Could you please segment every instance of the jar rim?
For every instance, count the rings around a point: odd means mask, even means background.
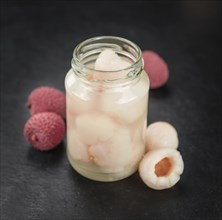
[[[81,63],[80,59],[79,61],[78,53],[81,48],[85,46],[84,45],[101,40],[116,40],[121,41],[128,44],[136,50],[138,56],[135,62],[133,63],[129,66],[125,68],[117,70],[112,71],[114,70],[109,71],[107,71],[111,73],[113,72],[126,71],[131,69],[134,67],[135,67],[141,62],[142,58],[142,54],[141,50],[139,46],[133,42],[127,39],[121,37],[115,36],[96,36],[98,37],[93,37],[83,41],[76,46],[73,52],[73,60],[78,66],[83,68],[87,70],[95,71],[99,72],[108,72],[106,71],[102,70],[98,70],[87,66]]]

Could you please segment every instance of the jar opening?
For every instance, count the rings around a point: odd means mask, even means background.
[[[73,53],[73,58],[71,63],[74,73],[78,76],[85,79],[93,82],[94,81],[98,82],[99,81],[107,82],[120,80],[125,81],[133,79],[142,73],[143,67],[142,52],[138,46],[132,42],[126,39],[118,37],[112,36],[102,36],[88,39],[77,45]],[[120,58],[129,63],[128,66],[120,69],[107,71],[95,69],[95,63],[99,55],[106,49],[110,49],[116,53]]]

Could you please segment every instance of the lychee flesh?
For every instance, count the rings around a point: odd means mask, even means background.
[[[102,111],[121,121],[122,123],[126,124],[130,124],[137,121],[144,113],[147,109],[148,91],[148,87],[147,85],[148,81],[147,77],[143,71],[141,78],[141,80],[136,84],[129,87],[124,88],[123,86],[120,91],[113,93],[103,93],[101,96],[101,107]]]
[[[147,151],[162,148],[172,148],[177,149],[179,144],[178,135],[176,130],[172,125],[167,122],[162,121],[158,121],[151,124],[147,127],[145,136],[146,142],[146,147]]]
[[[144,62],[144,68],[149,77],[150,81],[150,88],[153,89],[158,88],[162,86],[168,81],[169,75],[169,71],[167,63],[166,63],[162,57],[161,57],[156,53],[152,51],[145,50],[142,54]]]
[[[149,151],[144,157],[141,162],[139,166],[139,173],[141,178],[146,185],[153,189],[160,190],[166,189],[171,187],[175,185],[180,179],[181,174],[182,174],[184,169],[184,165],[182,157],[180,153],[175,149],[166,148],[162,149],[158,149]]]
[[[105,81],[114,80],[118,79],[125,78],[127,73],[128,73],[125,69],[131,66],[133,64],[117,54],[114,50],[110,49],[105,49],[100,53],[95,62],[95,63],[94,67],[95,71],[92,71],[88,78],[89,80],[98,81]]]
[[[114,130],[116,125],[115,124],[111,118],[105,115],[101,114],[96,114],[90,113],[92,114],[83,114],[77,117],[76,120],[76,128],[77,132],[80,137],[80,138],[85,144],[92,145],[96,144],[99,141],[105,141],[109,139],[113,136]]]
[[[65,124],[62,118],[58,115],[52,112],[46,112],[42,113],[39,113],[32,116],[30,118],[25,125],[24,130],[24,135],[26,139],[33,147],[38,149],[42,151],[46,151],[54,148],[59,145],[64,137],[65,133]]]
[[[131,159],[135,159],[134,158],[131,140],[129,132],[127,129],[119,129],[113,136],[111,140],[104,143],[102,142],[97,143],[99,144],[92,145],[89,149],[90,154],[93,156],[93,159],[95,163],[108,172],[119,172],[131,162]]]
[[[77,134],[75,129],[68,129],[67,132],[67,139],[68,145],[67,145],[69,153],[70,153],[71,157],[77,160],[88,163],[91,160],[90,157],[88,150],[89,147],[84,143],[81,141]]]
[[[122,59],[116,52],[111,49],[106,49],[100,53],[95,63],[95,68],[96,70],[105,71],[118,71],[126,68],[130,66],[131,64]]]
[[[66,118],[66,101],[64,93],[57,89],[50,87],[43,86],[37,88],[32,91],[28,98],[27,105],[30,110],[31,115],[32,115],[43,112],[53,112],[58,114],[64,118]]]

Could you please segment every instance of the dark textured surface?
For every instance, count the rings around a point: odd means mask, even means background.
[[[221,5],[218,1],[185,1],[170,3],[122,2],[85,2],[81,3],[67,2],[50,2],[36,1],[32,4],[27,1],[18,3],[11,1],[5,3],[1,1],[1,22],[0,43],[1,53],[0,59],[1,65],[1,192],[1,220],[51,219],[55,220],[70,219],[163,219],[168,220],[181,219],[222,219],[221,160],[222,155],[221,126]],[[169,65],[171,75],[168,84],[164,88],[151,92],[149,106],[149,122],[164,120],[171,122],[178,130],[180,142],[179,149],[184,157],[185,169],[180,182],[174,187],[168,190],[156,191],[147,188],[136,174],[122,181],[111,183],[103,183],[91,181],[77,174],[68,163],[65,152],[65,140],[57,150],[45,153],[38,152],[29,146],[23,138],[23,127],[29,115],[25,105],[28,94],[34,88],[40,85],[52,86],[64,90],[64,77],[69,68],[73,50],[76,44],[83,40],[98,35],[116,35],[125,37],[137,43],[143,49],[151,49],[161,54]]]

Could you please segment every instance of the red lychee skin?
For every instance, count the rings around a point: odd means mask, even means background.
[[[169,71],[168,66],[164,60],[156,53],[152,51],[145,50],[142,54],[144,62],[144,68],[149,77],[150,81],[150,88],[153,89],[158,88],[164,85],[167,81],[169,77]]]
[[[24,135],[26,139],[33,147],[38,149],[42,151],[46,151],[54,148],[59,145],[64,137],[65,133],[65,125],[64,121],[61,116],[58,115],[52,112],[45,112],[43,113],[39,113],[32,116],[29,119],[26,123],[24,129]]]
[[[59,90],[56,89],[51,87],[38,87],[32,91],[28,98],[27,105],[30,110],[31,115],[33,115],[42,112],[52,112],[56,113],[60,115],[64,118],[66,118],[66,101],[64,93]]]

